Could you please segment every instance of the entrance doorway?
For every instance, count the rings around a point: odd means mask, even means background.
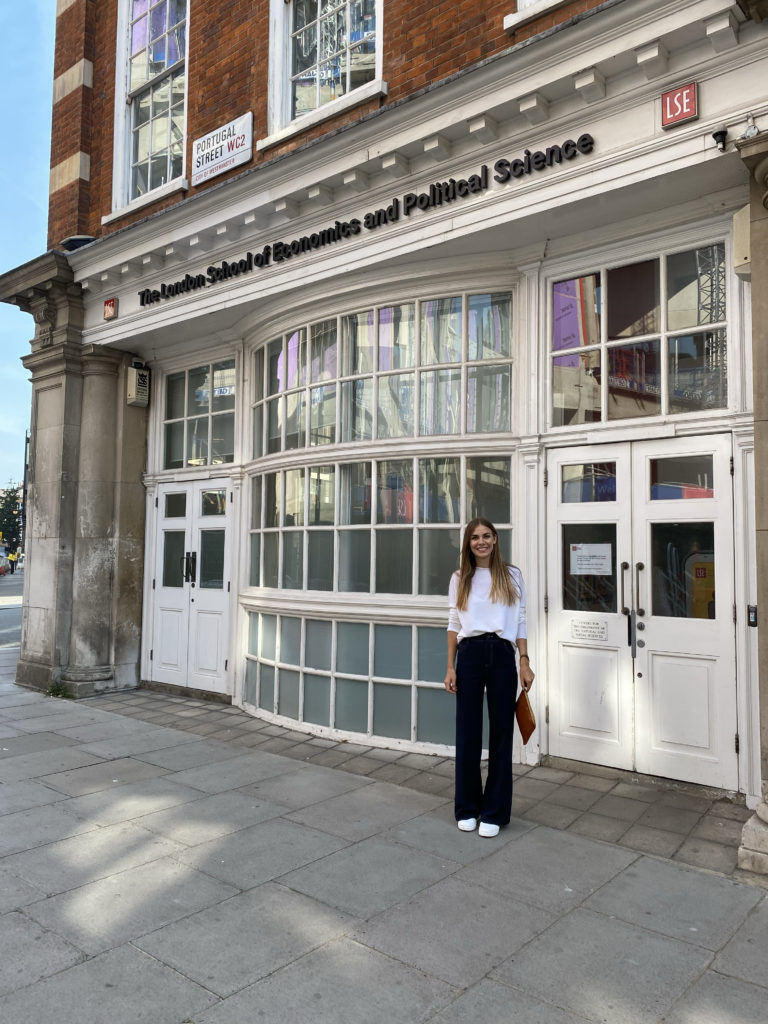
[[[227,683],[230,591],[229,570],[230,561],[231,489],[229,480],[207,480],[202,482],[162,484],[158,489],[159,540],[153,585],[154,589],[153,642],[150,659],[152,681],[226,693]]]
[[[552,755],[734,790],[738,784],[734,603],[733,517],[729,435],[711,437],[586,446],[549,452],[548,515],[552,557],[547,570],[550,681],[549,708],[549,748]]]

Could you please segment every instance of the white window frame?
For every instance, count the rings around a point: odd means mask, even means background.
[[[383,0],[375,0],[376,10],[376,33],[377,37],[375,75],[373,80],[307,114],[292,119],[290,96],[292,5],[291,0],[270,0],[270,46],[269,69],[268,122],[269,135],[257,142],[257,150],[265,150],[371,98],[388,94],[388,85],[383,80],[382,36],[383,28]]]
[[[571,0],[517,0],[516,11],[506,16],[503,21],[504,30],[509,33],[513,32],[518,28],[532,21],[565,5]]]
[[[115,72],[115,105],[114,122],[112,212],[101,219],[102,224],[106,224],[134,210],[139,209],[168,195],[189,187],[186,175],[187,166],[188,80],[185,74],[183,162],[181,176],[135,199],[130,199],[131,152],[132,146],[132,102],[129,89],[130,53],[131,0],[120,0],[118,9]],[[187,0],[184,64],[179,63],[188,73],[190,4]]]

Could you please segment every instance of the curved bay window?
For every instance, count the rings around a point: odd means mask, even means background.
[[[718,243],[556,282],[552,291],[552,423],[555,427],[670,414],[697,413],[727,407],[727,349],[725,245]]]
[[[412,622],[408,606],[435,607],[435,598],[445,599],[451,572],[457,567],[463,524],[480,513],[497,523],[502,551],[509,560],[512,547],[511,453],[494,450],[511,428],[512,337],[510,293],[454,294],[373,307],[298,325],[254,352],[252,462],[250,473],[249,635],[243,696],[245,704],[310,726],[399,741],[452,745],[454,704],[441,685],[445,669],[445,627]],[[322,616],[307,611],[305,593],[328,595]],[[376,621],[376,601],[385,594],[391,599],[386,621]],[[282,611],[272,612],[269,594],[283,593]],[[402,615],[393,612],[391,597],[402,597]],[[290,451],[290,463],[282,466],[272,456]],[[350,613],[350,596],[359,595],[359,614]],[[479,438],[495,436],[484,452]],[[334,596],[346,610],[334,614]]]

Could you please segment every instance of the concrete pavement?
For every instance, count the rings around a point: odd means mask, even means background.
[[[529,805],[496,840],[458,832],[452,817],[448,768],[433,773],[445,786],[434,793],[374,776],[392,752],[380,752],[376,769],[349,761],[377,756],[353,751],[334,768],[311,760],[331,747],[293,737],[294,756],[264,748],[270,739],[291,738],[253,726],[260,743],[220,735],[239,710],[141,691],[112,700],[125,705],[118,714],[107,697],[73,703],[20,689],[12,681],[17,651],[6,647],[0,656],[0,1019],[11,1024],[246,1024],[258,1019],[277,1024],[524,1022],[530,1024],[601,1022],[612,1024],[763,1024],[768,1017],[768,893],[752,880],[698,868],[533,820]],[[669,819],[687,808],[645,799],[621,778],[613,784],[629,788],[613,799],[631,801]],[[167,724],[169,701],[178,720],[210,725],[207,735]]]

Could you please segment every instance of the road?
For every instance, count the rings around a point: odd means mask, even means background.
[[[23,571],[18,571],[13,574],[0,577],[0,650],[20,644],[22,607],[23,578]]]

